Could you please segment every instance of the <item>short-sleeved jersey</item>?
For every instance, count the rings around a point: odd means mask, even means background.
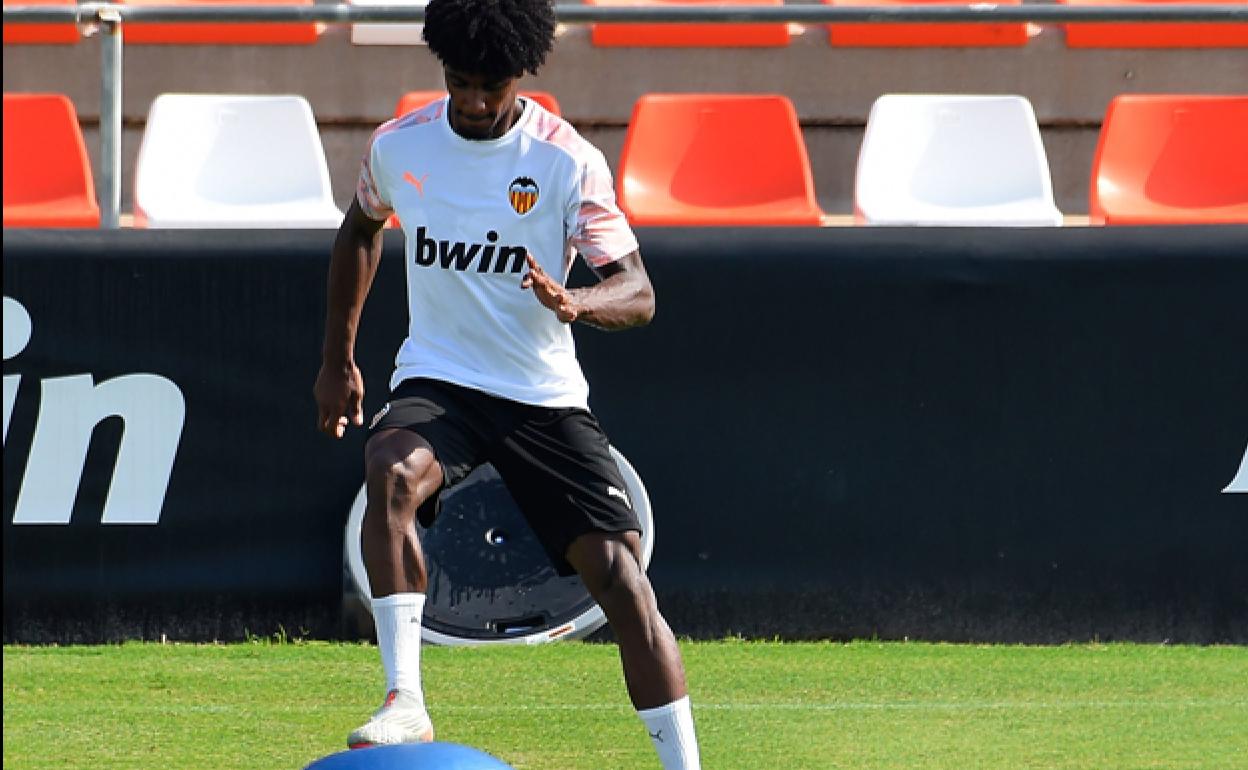
[[[526,270],[525,253],[532,254],[547,274],[566,283],[576,253],[598,268],[636,251],[638,243],[615,199],[611,175],[603,155],[567,123],[526,98],[519,121],[497,140],[469,140],[453,132],[447,116],[447,97],[384,124],[374,131],[362,168],[356,195],[364,212],[378,221],[397,213],[404,230],[410,330],[397,355],[392,387],[413,376],[440,379],[527,404],[587,407],[588,387],[576,357],[572,330],[519,284]]]

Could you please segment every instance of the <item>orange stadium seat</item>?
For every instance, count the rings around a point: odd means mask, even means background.
[[[1096,224],[1248,223],[1248,96],[1174,95],[1121,95],[1109,103],[1093,162],[1090,193],[1090,220]]]
[[[81,36],[75,24],[46,24],[4,23],[3,28],[3,43],[36,44],[73,44],[78,42]],[[78,0],[4,0],[3,5],[57,5],[76,6]]]
[[[66,96],[59,94],[33,94],[5,93],[3,100],[3,227],[80,228],[98,227],[101,219],[90,162],[74,106]]]
[[[1115,22],[1111,23],[1069,23],[1065,25],[1067,46],[1081,48],[1154,48],[1209,47],[1248,47],[1248,23],[1214,23],[1184,22],[1166,23],[1144,22]],[[1244,5],[1246,0],[1057,0],[1062,3],[1074,6],[1127,6],[1156,3],[1227,5]]]
[[[1031,27],[1025,22],[1011,23],[836,23],[828,25],[830,43],[835,46],[856,47],[954,47],[1023,46],[1029,41]],[[976,0],[821,0],[824,4],[849,7],[870,6],[897,6],[958,4],[971,5]],[[999,0],[998,5],[1020,5],[1023,0]]]
[[[253,23],[237,22],[204,23],[130,22],[123,25],[124,41],[129,44],[224,44],[289,45],[311,44],[316,42],[323,30],[324,25],[313,22],[279,23]],[[311,6],[315,0],[120,0],[123,4],[159,6],[174,5],[192,5],[216,7],[268,5],[285,6]]]
[[[809,159],[794,106],[782,95],[689,94],[647,94],[636,102],[627,131],[618,171],[617,190],[620,205],[634,225],[820,225],[823,216],[816,199]]]
[[[403,94],[397,102],[394,116],[399,117],[444,96],[444,91],[428,90],[424,91],[413,91]],[[561,115],[560,105],[552,93],[545,92],[523,91],[519,95],[533,100],[555,115]]]
[[[595,46],[614,47],[772,47],[787,46],[791,40],[788,25],[784,23],[599,23],[591,24],[591,41]],[[783,0],[584,0],[586,5],[607,6],[652,6],[670,4],[684,5],[699,4],[715,6],[783,6]]]

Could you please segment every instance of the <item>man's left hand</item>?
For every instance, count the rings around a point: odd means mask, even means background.
[[[568,289],[545,273],[532,254],[526,254],[528,272],[522,277],[521,289],[531,289],[541,304],[554,312],[561,322],[568,323],[575,321],[580,314],[580,310]]]

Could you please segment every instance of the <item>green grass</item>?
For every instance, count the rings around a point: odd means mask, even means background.
[[[1054,647],[944,645],[913,643],[792,644],[729,641],[683,644],[705,768],[712,770],[795,770],[799,768],[1108,769],[1248,768],[1248,648],[1123,645],[1078,645]],[[259,642],[225,645],[137,644],[83,647],[5,647],[3,766],[9,769],[301,768],[316,758],[342,749],[345,735],[371,712],[379,700],[380,668],[375,649],[369,645]],[[644,732],[626,699],[615,646],[564,642],[532,648],[424,649],[426,691],[440,739],[481,747],[521,770],[639,770],[659,767]]]

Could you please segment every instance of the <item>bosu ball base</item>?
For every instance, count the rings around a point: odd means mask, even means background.
[[[463,745],[444,742],[390,745],[344,751],[321,758],[307,766],[304,770],[514,770],[511,766],[479,750]]]

